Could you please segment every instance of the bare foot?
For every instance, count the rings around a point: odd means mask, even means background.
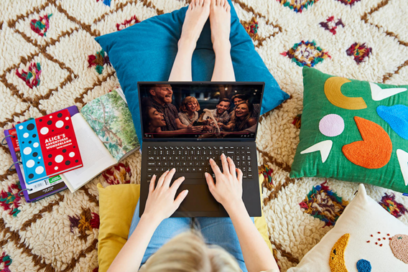
[[[200,35],[204,25],[209,17],[211,0],[192,0],[190,4],[186,13],[185,19],[183,24],[181,36],[179,42],[179,46],[183,46],[192,47],[193,51],[195,49],[196,43]]]
[[[211,36],[211,38],[213,45],[215,52],[226,49],[230,50],[231,45],[229,40],[230,32],[231,19],[230,6],[227,0],[211,0],[210,11]]]

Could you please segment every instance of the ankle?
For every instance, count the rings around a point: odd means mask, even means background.
[[[218,39],[220,40],[215,40],[213,43],[213,47],[215,54],[219,53],[220,54],[227,53],[229,54],[231,50],[231,44],[229,40],[230,39]]]
[[[193,39],[186,37],[181,36],[178,42],[178,48],[179,50],[183,50],[185,52],[189,52],[192,54],[196,47],[196,45],[197,41]]]

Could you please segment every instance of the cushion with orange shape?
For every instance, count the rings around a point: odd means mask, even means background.
[[[312,68],[304,67],[303,72],[304,95],[302,121],[298,145],[290,174],[292,178],[313,177],[334,178],[340,180],[372,184],[408,194],[408,140],[403,126],[408,123],[408,85],[398,86],[357,80],[326,74]]]
[[[363,141],[359,141],[343,146],[342,150],[347,159],[348,159],[355,164],[365,168],[372,169],[382,168],[384,166],[389,162],[392,154],[392,143],[386,131],[382,127],[371,121],[358,117],[354,117],[355,121],[363,139]]]

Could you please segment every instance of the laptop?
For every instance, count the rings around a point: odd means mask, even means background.
[[[138,84],[143,141],[142,152],[140,210],[140,216],[143,214],[149,190],[149,183],[154,173],[158,178],[168,169],[177,168],[172,182],[183,175],[185,178],[176,195],[187,188],[189,192],[186,198],[172,217],[228,217],[227,213],[221,204],[216,201],[209,190],[203,173],[208,172],[215,177],[209,163],[210,158],[214,159],[221,169],[220,157],[222,153],[232,158],[238,168],[243,171],[243,201],[250,216],[255,217],[261,216],[260,193],[258,175],[256,147],[255,143],[264,87],[264,82],[139,82]]]

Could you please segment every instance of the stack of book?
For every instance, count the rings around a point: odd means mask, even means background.
[[[92,101],[84,106],[80,111],[74,106],[35,119],[31,119],[17,125],[11,129],[5,130],[6,141],[14,163],[26,201],[32,202],[66,189],[67,187],[73,193],[106,169],[116,164],[140,148],[130,112],[121,90],[117,89]]]

